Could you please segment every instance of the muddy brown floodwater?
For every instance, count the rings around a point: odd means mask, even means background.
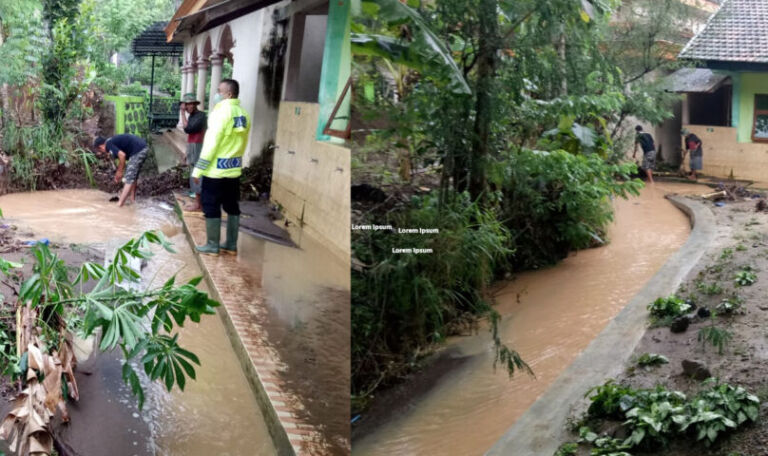
[[[523,273],[510,282],[500,284],[495,297],[498,311],[502,314],[502,336],[506,344],[518,351],[536,373],[536,379],[519,374],[510,380],[502,370],[493,371],[490,337],[483,331],[477,336],[451,339],[448,348],[455,362],[451,368],[434,368],[438,380],[429,379],[429,369],[417,376],[425,383],[434,382],[434,386],[389,417],[377,430],[354,441],[354,455],[479,455],[485,453],[617,314],[663,264],[686,240],[691,229],[688,218],[663,197],[668,193],[705,193],[709,187],[685,184],[657,183],[642,190],[639,197],[615,201],[615,222],[609,229],[610,243],[604,247],[576,252],[553,268]]]
[[[98,423],[99,432],[91,432],[73,422],[68,432],[69,440],[77,443],[85,441],[86,448],[94,450],[85,454],[143,455],[228,456],[275,455],[275,450],[257,404],[218,316],[209,316],[197,324],[190,322],[180,331],[180,344],[198,355],[202,364],[197,369],[197,380],[188,382],[184,392],[176,390],[169,394],[161,385],[144,382],[147,395],[144,411],[135,410],[135,400],[123,385],[114,356],[100,356],[87,366],[91,371],[89,386],[101,390],[89,392],[81,385],[81,394],[100,397],[109,402],[102,407],[108,424]],[[161,229],[170,239],[178,253],[172,254],[158,250],[142,272],[143,286],[159,286],[176,273],[179,280],[186,280],[202,274],[182,232],[180,223],[169,206],[165,207],[146,201],[121,209],[108,202],[109,194],[90,190],[66,190],[62,191],[4,195],[0,199],[0,206],[8,223],[17,224],[20,232],[33,231],[36,238],[46,237],[54,242],[99,245],[106,253],[126,240],[148,229]],[[137,436],[131,439],[119,438],[109,432],[132,433]],[[98,410],[89,415],[100,421]]]

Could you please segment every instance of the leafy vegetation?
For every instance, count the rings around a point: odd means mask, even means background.
[[[662,355],[657,354],[653,353],[644,353],[637,359],[637,364],[641,366],[654,366],[664,364],[668,364],[669,362],[668,358]]]
[[[657,451],[668,446],[673,439],[689,439],[711,445],[724,435],[749,422],[756,422],[759,412],[759,399],[741,387],[735,387],[726,383],[719,383],[713,378],[703,383],[707,388],[689,399],[681,392],[668,390],[662,386],[651,389],[639,389],[618,385],[611,380],[589,391],[591,403],[587,413],[590,419],[620,421],[629,436],[622,440],[599,435],[588,427],[580,428],[580,442],[589,444],[593,447],[592,454],[609,454],[602,451],[622,452],[626,450]]]
[[[652,317],[659,319],[670,317],[676,317],[684,315],[691,310],[692,306],[680,298],[675,295],[670,295],[672,296],[658,298],[652,303],[648,305],[648,309]]]
[[[729,315],[740,311],[743,304],[743,299],[734,293],[733,295],[722,299],[720,303],[717,304],[716,309],[717,313]]]
[[[174,8],[170,0],[69,0],[63,1],[41,0],[24,0],[17,2],[4,2],[0,7],[0,59],[4,62],[0,70],[0,121],[4,130],[2,150],[11,160],[13,185],[21,189],[36,189],[41,173],[60,166],[73,166],[77,172],[82,171],[92,186],[92,162],[84,152],[93,139],[84,134],[84,123],[96,113],[102,93],[117,94],[120,87],[135,78],[142,81],[144,63],[131,60],[117,67],[109,61],[116,52],[126,52],[132,39],[154,21],[170,17]],[[158,80],[178,84],[180,70],[170,62],[162,61],[165,71],[158,71]]]
[[[750,270],[746,269],[745,270],[739,271],[734,278],[734,282],[739,286],[749,286],[753,284],[757,281],[757,277],[755,273]]]
[[[75,277],[71,277],[70,267],[44,244],[37,244],[32,251],[33,272],[20,286],[14,327],[0,328],[0,347],[4,356],[12,363],[2,374],[20,381],[24,390],[15,400],[13,407],[3,422],[1,438],[8,440],[23,454],[25,449],[39,445],[50,453],[52,419],[56,410],[61,409],[65,423],[69,418],[66,409],[66,398],[79,399],[79,393],[74,375],[75,364],[72,343],[74,333],[83,339],[100,335],[99,349],[107,352],[119,347],[124,359],[122,374],[124,380],[136,397],[140,408],[144,402],[144,391],[135,367],[139,364],[150,379],[161,381],[169,391],[175,386],[183,390],[188,378],[195,379],[195,366],[200,364],[197,356],[178,345],[178,329],[188,320],[199,322],[203,315],[212,314],[218,303],[196,288],[201,278],[177,285],[174,276],[158,289],[136,290],[140,276],[131,266],[132,261],[151,258],[151,245],[158,245],[173,253],[172,248],[160,232],[149,231],[119,247],[108,266],[87,262],[81,265]],[[91,291],[84,292],[85,284],[93,284]],[[29,434],[30,425],[39,431]],[[17,358],[11,358],[13,352],[22,354]],[[36,415],[40,422],[29,421]],[[37,414],[30,413],[31,406]]]
[[[723,289],[720,285],[715,282],[706,284],[702,281],[698,281],[696,284],[698,291],[708,296],[717,295],[722,293]]]
[[[709,326],[706,326],[700,329],[697,337],[699,342],[704,346],[708,343],[717,349],[719,354],[722,355],[727,344],[729,343],[733,336],[732,332],[726,329],[721,329],[713,325]]]
[[[353,339],[352,356],[355,373],[371,389],[402,374],[403,365],[416,361],[403,356],[442,339],[450,332],[449,323],[460,321],[465,314],[487,312],[488,305],[482,291],[494,277],[494,270],[510,253],[507,247],[509,232],[494,216],[493,212],[482,209],[465,194],[452,203],[447,203],[442,210],[438,199],[432,195],[412,199],[410,210],[392,214],[385,222],[395,227],[434,227],[439,229],[439,236],[423,237],[414,247],[434,249],[435,254],[393,254],[393,249],[412,246],[403,244],[403,236],[398,236],[387,230],[361,230],[356,245],[356,257],[365,267],[352,273],[353,301],[359,304],[352,307],[352,327]],[[368,395],[366,390],[358,390],[356,396],[362,399]],[[514,359],[504,355],[503,363]],[[400,358],[401,363],[390,362]]]
[[[578,443],[568,443],[562,444],[554,454],[554,456],[573,456],[577,454],[578,450]]]

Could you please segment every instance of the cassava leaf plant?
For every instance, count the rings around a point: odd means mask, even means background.
[[[159,288],[141,289],[141,274],[131,265],[153,256],[152,247],[159,246],[170,252],[175,251],[160,231],[148,231],[118,247],[107,266],[85,261],[75,272],[52,250],[44,244],[38,244],[32,249],[33,273],[21,283],[16,310],[16,325],[7,325],[0,319],[0,348],[8,364],[0,374],[20,379],[23,390],[17,398],[13,408],[0,425],[0,438],[10,441],[15,452],[41,444],[43,448],[51,448],[53,435],[50,431],[54,414],[60,409],[65,422],[69,419],[66,410],[66,398],[78,400],[79,394],[73,373],[77,365],[72,348],[73,337],[97,338],[100,351],[111,351],[119,348],[123,356],[122,377],[142,407],[146,396],[136,369],[142,369],[151,381],[160,381],[169,392],[175,385],[183,391],[189,379],[196,379],[195,366],[201,363],[196,355],[180,346],[178,329],[189,320],[199,322],[203,315],[214,314],[218,303],[196,288],[202,279],[198,277],[183,283],[177,283],[174,275]],[[33,428],[30,421],[32,415],[40,419]],[[44,431],[30,433],[40,423]],[[52,376],[61,378],[56,382],[47,381]]]

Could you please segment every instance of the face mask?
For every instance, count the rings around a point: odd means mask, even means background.
[[[214,106],[217,105],[221,100],[222,102],[222,98],[220,94],[220,93],[216,92],[213,98]]]

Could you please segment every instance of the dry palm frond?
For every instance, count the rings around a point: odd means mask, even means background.
[[[29,306],[20,306],[18,315],[17,348],[20,354],[27,354],[28,366],[26,377],[26,388],[15,398],[12,409],[0,424],[0,439],[10,442],[10,450],[21,456],[42,456],[51,454],[53,447],[53,439],[50,424],[58,408],[64,422],[69,420],[64,394],[63,381],[69,396],[76,400],[80,398],[74,375],[76,363],[70,334],[64,333],[58,350],[53,350],[49,353],[45,353],[36,328],[37,311]]]

